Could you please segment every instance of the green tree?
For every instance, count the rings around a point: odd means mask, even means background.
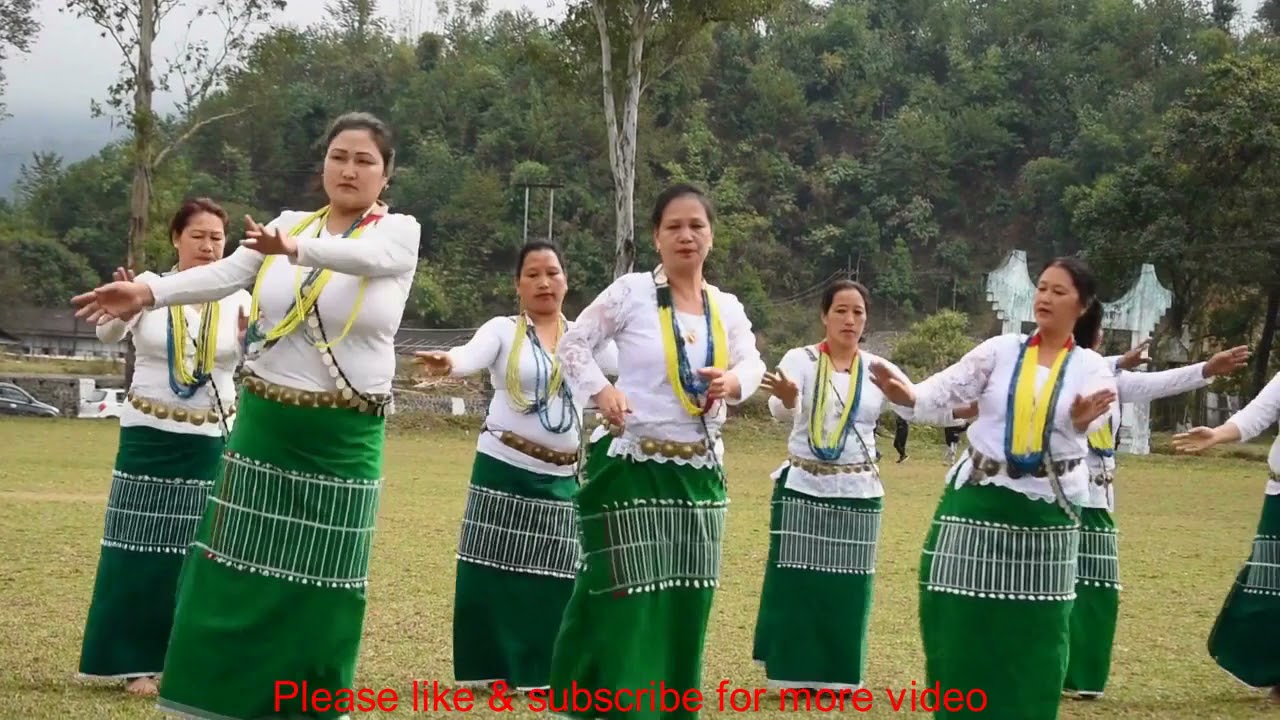
[[[65,307],[69,297],[95,285],[95,275],[85,260],[57,241],[36,237],[17,237],[0,235],[0,267],[5,269],[0,284],[0,296],[5,302],[21,306]]]
[[[965,314],[948,310],[931,315],[916,323],[896,341],[890,360],[897,365],[915,382],[919,382],[955,363],[974,347],[974,340],[969,331],[969,319]]]
[[[586,26],[593,26],[597,41],[605,123],[608,136],[608,150],[614,185],[616,236],[615,277],[630,272],[636,259],[634,203],[637,140],[641,98],[647,88],[683,57],[686,46],[698,39],[710,24],[728,21],[749,21],[758,17],[773,4],[770,0],[707,0],[697,3],[668,0],[584,0],[570,7],[568,24],[580,39]]]

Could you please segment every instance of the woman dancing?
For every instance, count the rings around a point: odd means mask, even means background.
[[[866,640],[884,490],[876,463],[874,428],[886,403],[883,393],[869,380],[868,366],[881,363],[910,388],[910,382],[897,367],[859,347],[868,315],[869,295],[865,287],[851,280],[838,280],[827,287],[821,300],[825,339],[817,345],[791,349],[783,356],[776,373],[765,374],[763,385],[771,394],[769,405],[773,417],[793,423],[788,444],[790,456],[775,473],[770,529],[770,546],[757,621],[753,659],[764,666],[770,688],[858,688],[862,684],[866,658]],[[910,421],[912,410],[890,405],[895,414]]]
[[[555,246],[534,241],[521,248],[515,274],[520,315],[496,317],[484,324],[467,344],[444,352],[417,353],[419,360],[433,373],[463,377],[487,369],[495,391],[477,445],[458,550],[453,629],[454,676],[459,685],[486,685],[503,680],[512,691],[547,687],[556,631],[573,587],[579,556],[573,496],[577,489],[576,471],[585,398],[572,398],[556,353],[562,334],[573,325],[561,314],[568,281]],[[616,348],[610,341],[595,360],[606,372],[616,373]]]
[[[117,317],[146,308],[215,300],[253,283],[253,303],[246,341],[251,358],[221,476],[215,484],[182,576],[174,625],[160,688],[160,707],[191,717],[246,720],[301,712],[304,681],[308,693],[352,687],[365,614],[369,559],[382,483],[385,416],[391,409],[391,384],[395,369],[394,341],[415,272],[421,227],[412,216],[390,213],[378,199],[387,184],[394,158],[389,128],[370,114],[356,113],[339,117],[327,135],[322,181],[330,204],[316,212],[287,211],[264,227],[247,217],[247,240],[227,259],[166,277],[109,284],[75,299],[87,309],[96,306]],[[275,705],[277,680],[297,683],[297,693]],[[341,716],[337,709],[316,716]]]
[[[249,294],[241,289],[216,302],[141,311],[124,320],[100,313],[90,317],[100,342],[116,344],[132,333],[136,355],[135,372],[121,416],[118,446],[107,505],[98,567],[82,645],[79,674],[84,679],[127,679],[126,691],[132,694],[155,695],[172,625],[179,572],[221,464],[228,415],[234,412],[234,372],[240,360],[239,323],[249,310]],[[208,198],[186,200],[170,221],[170,237],[177,254],[176,272],[212,263],[224,256],[226,211]],[[130,280],[133,274],[121,268],[114,274],[117,280]],[[145,271],[138,279],[143,283],[159,276]]]
[[[739,403],[757,390],[765,371],[745,309],[735,297],[704,282],[703,266],[713,243],[713,213],[707,198],[696,188],[678,184],[659,195],[651,220],[661,265],[652,272],[632,272],[617,279],[584,310],[558,346],[565,377],[576,397],[591,397],[610,426],[595,430],[586,461],[586,481],[576,496],[583,558],[554,648],[549,711],[576,717],[676,718],[697,716],[683,708],[667,713],[644,702],[633,708],[631,691],[663,685],[681,692],[701,687],[703,646],[709,613],[719,578],[726,500],[721,434],[727,405]],[[609,339],[618,343],[619,373],[616,385],[610,384],[595,359]],[[621,707],[575,706],[576,689],[617,693]]]
[[[920,574],[920,618],[928,684],[965,695],[965,704],[943,704],[933,715],[943,717],[981,709],[982,716],[999,720],[1052,720],[1057,717],[1068,660],[1069,618],[1074,597],[1081,504],[1088,498],[1087,435],[1101,427],[1116,396],[1113,372],[1101,355],[1074,342],[1072,334],[1093,337],[1102,320],[1095,279],[1083,262],[1070,258],[1053,260],[1040,275],[1034,303],[1037,330],[1029,337],[1011,333],[986,340],[955,364],[911,389],[881,363],[871,367],[873,377],[891,403],[915,408],[916,418],[944,426],[952,408],[978,401],[979,412],[967,435],[972,449],[953,469],[925,542]]]
[[[1270,700],[1280,703],[1280,545],[1280,439],[1279,435],[1271,446],[1268,458],[1269,477],[1265,487],[1261,514],[1248,560],[1238,574],[1218,615],[1208,640],[1208,651],[1219,667],[1251,688],[1270,688]],[[1276,374],[1252,401],[1224,423],[1212,428],[1201,426],[1174,437],[1173,446],[1182,453],[1198,453],[1219,444],[1249,442],[1280,420],[1280,374]]]
[[[1115,451],[1120,424],[1122,403],[1144,402],[1177,395],[1207,386],[1212,378],[1244,367],[1249,357],[1248,347],[1242,346],[1215,354],[1207,361],[1181,368],[1157,372],[1132,372],[1120,368],[1133,360],[1129,354],[1107,358],[1116,372],[1117,400],[1108,413],[1104,425],[1088,437],[1089,454],[1085,457],[1090,479],[1088,497],[1083,501],[1076,585],[1076,598],[1071,609],[1069,662],[1064,687],[1065,692],[1080,699],[1095,699],[1102,696],[1109,676],[1119,603],[1118,535],[1113,516],[1115,505],[1113,485],[1116,469]],[[1101,346],[1102,334],[1100,330],[1092,337],[1076,337],[1079,346],[1096,349]]]

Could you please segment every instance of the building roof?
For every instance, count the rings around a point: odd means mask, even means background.
[[[29,337],[35,335],[68,338],[96,339],[96,331],[94,326],[75,317],[75,309],[69,308],[14,307],[16,308],[0,308],[0,337],[7,336],[15,338]]]
[[[408,328],[402,327],[396,334],[395,349],[398,354],[405,355],[420,351],[446,350],[450,348],[464,344],[469,341],[475,332],[475,328],[448,329],[444,328]]]
[[[892,355],[894,347],[898,339],[903,335],[905,331],[891,330],[876,331],[865,334],[860,340],[859,345],[869,352],[887,358]]]

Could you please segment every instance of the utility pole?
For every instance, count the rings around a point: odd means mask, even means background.
[[[555,191],[564,187],[563,183],[551,181],[553,182],[543,182],[521,183],[517,186],[524,188],[525,200],[522,243],[528,243],[529,213],[529,208],[531,189],[549,189],[549,200],[547,226],[547,242],[553,242]]]

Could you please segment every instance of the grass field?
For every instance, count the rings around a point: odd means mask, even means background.
[[[1094,703],[1064,702],[1063,718],[1235,718],[1280,717],[1261,693],[1246,689],[1217,669],[1205,652],[1205,639],[1226,591],[1247,554],[1260,507],[1266,470],[1257,447],[1203,459],[1166,456],[1122,457],[1119,503],[1124,590],[1112,681],[1105,699]],[[74,681],[82,629],[93,580],[117,429],[112,421],[35,421],[0,419],[0,604],[0,707],[12,718],[163,718],[150,701],[127,699],[118,689],[79,685]],[[423,422],[393,429],[387,452],[388,477],[373,558],[372,583],[358,683],[371,688],[392,687],[405,698],[413,678],[451,680],[451,612],[455,548],[475,434],[455,424]],[[921,543],[942,482],[941,447],[914,436],[909,461],[883,467],[887,491],[872,627],[867,685],[877,695],[868,717],[893,718],[883,689],[922,684],[922,660],[916,618],[916,573]],[[714,608],[706,655],[704,692],[714,705],[714,687],[723,678],[738,687],[761,687],[765,678],[750,662],[751,639],[766,549],[770,473],[782,457],[784,436],[779,427],[744,421],[728,437],[731,506],[722,586]],[[406,707],[389,716],[406,717],[415,714]]]

